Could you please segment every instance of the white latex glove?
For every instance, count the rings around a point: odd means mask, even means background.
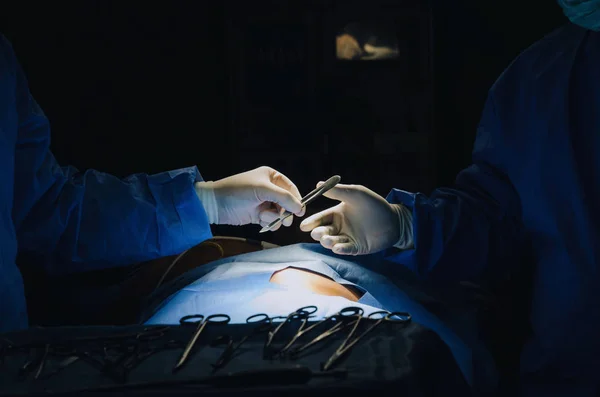
[[[264,227],[277,218],[286,210],[290,211],[298,216],[303,216],[305,211],[300,202],[301,196],[296,186],[284,175],[269,167],[264,166],[253,170],[238,174],[213,182],[197,182],[194,187],[205,209],[211,224],[241,225],[252,224],[259,224]],[[283,222],[283,226],[291,226],[294,217],[289,217]],[[271,230],[278,230],[278,226]]]
[[[395,246],[402,249],[410,248],[412,244],[412,213],[402,205],[390,204],[382,197],[362,185],[345,185],[339,184],[324,194],[326,197],[341,201],[338,205],[311,216],[303,221],[300,226],[301,230],[306,232],[310,231],[313,239],[320,242],[323,247],[330,249],[336,254],[349,255],[358,255],[374,253]],[[320,186],[323,182],[316,185]]]

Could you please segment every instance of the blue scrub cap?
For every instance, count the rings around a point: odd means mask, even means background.
[[[573,23],[588,29],[596,31],[600,31],[600,0],[557,0],[563,9],[564,13]]]

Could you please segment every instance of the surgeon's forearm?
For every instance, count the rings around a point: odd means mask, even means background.
[[[216,198],[213,187],[214,182],[210,181],[206,181],[204,182],[196,182],[194,186],[197,195],[200,200],[207,215],[210,224],[219,224],[218,214],[218,210]]]
[[[50,151],[50,125],[42,110],[30,94],[26,78],[15,57],[9,43],[0,35],[0,56],[5,56],[10,64],[9,74],[14,78],[14,96],[18,120],[14,159],[15,175],[19,176],[14,182],[12,221],[18,234],[19,250],[52,258],[56,265],[48,269],[51,273],[62,273],[129,264],[178,253],[212,236],[206,213],[193,188],[193,183],[202,180],[196,166],[154,175],[138,174],[123,179],[101,172],[90,170],[82,173],[71,167],[61,167]]]
[[[399,221],[399,237],[398,242],[393,247],[403,250],[414,249],[413,228],[413,222],[412,211],[404,205],[400,204],[392,204],[392,208],[396,211]]]
[[[486,195],[485,191],[493,191],[494,187],[502,182],[487,180],[487,189],[470,187],[467,182],[471,178],[481,178],[482,171],[472,167],[460,175],[455,189],[436,189],[430,197],[420,194],[413,194],[395,189],[387,199],[392,202],[402,202],[412,209],[413,237],[413,249],[406,249],[400,253],[393,253],[388,259],[408,267],[421,277],[449,281],[457,281],[478,279],[485,273],[497,272],[504,273],[512,271],[508,265],[516,264],[523,239],[523,230],[518,209],[518,196],[514,196],[508,188],[496,189],[495,200]],[[484,181],[478,186],[484,186]]]

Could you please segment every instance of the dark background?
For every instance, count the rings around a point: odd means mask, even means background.
[[[365,185],[384,195],[393,187],[428,193],[433,187],[451,185],[457,172],[468,164],[476,128],[488,88],[516,55],[566,20],[555,1],[530,0],[492,1],[465,0],[428,2],[323,0],[319,1],[175,1],[171,2],[107,1],[17,2],[0,6],[0,31],[11,41],[30,82],[30,89],[52,123],[53,152],[62,164],[72,164],[81,170],[93,168],[120,176],[141,172],[152,173],[196,164],[206,180],[214,180],[261,165],[270,165],[288,175],[305,194],[318,182],[338,172],[345,182]],[[400,62],[342,63],[333,60],[335,34],[345,24],[364,17],[390,19],[402,41]],[[282,244],[308,238],[293,228],[260,239]],[[216,227],[216,234],[258,237],[256,225],[242,228]],[[323,198],[310,208],[310,213],[333,203]]]

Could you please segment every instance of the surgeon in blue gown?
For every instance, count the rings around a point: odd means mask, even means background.
[[[131,264],[181,252],[211,237],[209,223],[236,225],[255,223],[265,226],[286,209],[298,215],[304,215],[298,190],[287,177],[267,166],[216,181],[203,181],[196,166],[154,175],[140,174],[121,179],[96,171],[81,173],[71,167],[60,167],[49,149],[50,141],[49,122],[29,92],[27,82],[8,41],[0,34],[0,333],[28,328],[28,322],[22,277],[15,263],[17,252],[34,252],[50,275],[60,275]],[[290,226],[291,217],[283,225]]]
[[[504,277],[512,271],[510,259],[532,248],[533,285],[531,306],[530,319],[533,333],[522,350],[520,369],[523,391],[527,395],[558,396],[598,396],[600,388],[600,0],[560,0],[560,4],[571,23],[552,33],[522,53],[505,71],[490,90],[478,130],[472,157],[474,163],[459,174],[453,187],[437,189],[429,197],[394,189],[387,198],[390,203],[403,204],[407,209],[398,217],[385,200],[363,186],[340,185],[325,195],[342,203],[302,221],[301,228],[327,248],[338,254],[361,255],[388,249],[395,244],[405,245],[402,251],[388,251],[388,259],[412,269],[419,276],[432,280],[480,280],[484,277]]]

